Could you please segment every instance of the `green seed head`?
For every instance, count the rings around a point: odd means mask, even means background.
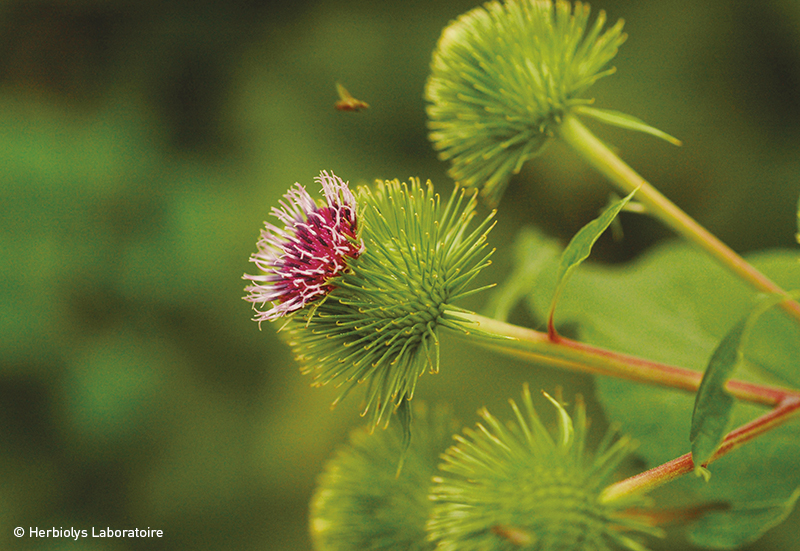
[[[447,474],[435,478],[432,493],[434,504],[432,517],[428,524],[429,538],[437,543],[437,551],[460,551],[532,549],[539,551],[608,551],[619,548],[644,551],[644,547],[625,533],[633,532],[661,535],[659,531],[621,513],[629,507],[642,505],[642,498],[627,498],[605,503],[599,497],[611,475],[632,449],[631,442],[624,437],[613,442],[613,436],[605,438],[593,458],[585,453],[587,423],[583,401],[577,400],[574,422],[559,403],[545,395],[556,408],[558,415],[558,430],[555,437],[548,432],[534,410],[527,385],[523,392],[523,409],[511,402],[515,415],[515,422],[503,424],[484,409],[480,413],[485,423],[456,437],[457,443],[446,451],[441,469]]]
[[[363,414],[369,416],[371,426],[389,418],[387,412],[413,396],[418,378],[427,370],[435,372],[439,369],[438,330],[442,327],[463,331],[467,330],[454,301],[477,290],[468,287],[481,268],[489,264],[485,236],[491,228],[491,215],[475,227],[470,229],[470,222],[475,215],[476,200],[462,189],[454,191],[449,200],[442,201],[429,182],[424,186],[414,179],[410,185],[396,181],[379,182],[374,190],[360,188],[362,253],[348,263],[348,270],[330,281],[333,289],[322,303],[298,313],[287,325],[290,343],[306,373],[312,373],[318,385],[334,382],[345,387],[337,402],[358,383],[366,383],[366,396]]]
[[[626,38],[622,31],[622,21],[602,33],[606,18],[602,10],[588,30],[589,6],[577,1],[574,6],[563,0],[508,0],[503,3],[493,1],[464,14],[444,29],[434,54],[425,93],[428,103],[430,137],[441,158],[452,162],[450,175],[464,186],[477,186],[490,202],[498,201],[512,173],[518,172],[526,160],[538,154],[563,118],[574,108],[592,102],[582,96],[596,80],[614,71],[606,67]]]

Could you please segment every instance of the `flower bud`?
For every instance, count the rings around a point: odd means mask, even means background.
[[[351,433],[349,445],[342,448],[326,465],[311,501],[310,526],[315,549],[319,551],[389,551],[400,550],[433,551],[435,545],[425,540],[425,525],[431,506],[428,496],[431,477],[434,473],[440,455],[450,444],[457,427],[450,410],[442,407],[429,410],[421,404],[415,403],[414,414],[414,435],[401,472],[397,471],[398,458],[404,446],[401,431],[398,426],[371,436],[364,428]]]
[[[492,204],[498,201],[512,173],[518,172],[525,161],[539,153],[563,118],[574,108],[592,102],[582,96],[595,81],[614,71],[605,68],[626,38],[622,31],[622,20],[601,34],[606,18],[602,10],[588,32],[589,6],[578,2],[573,6],[565,0],[508,0],[503,3],[493,1],[464,14],[444,29],[434,54],[425,93],[428,103],[430,137],[442,160],[451,160],[450,175],[462,185],[478,187]]]
[[[504,424],[484,409],[480,413],[486,425],[477,424],[477,430],[466,430],[446,452],[440,469],[447,474],[434,478],[432,517],[428,524],[429,538],[437,543],[436,550],[447,551],[499,550],[519,548],[546,551],[605,551],[618,547],[639,551],[646,549],[625,532],[661,535],[661,531],[646,524],[637,517],[625,515],[623,510],[642,503],[642,498],[628,497],[605,503],[600,496],[609,478],[632,449],[631,441],[624,437],[613,442],[613,434],[607,435],[593,457],[585,453],[587,425],[583,400],[577,399],[574,422],[559,403],[545,394],[558,412],[558,433],[551,436],[534,410],[527,384],[523,391],[522,409],[512,401],[515,422]]]
[[[439,327],[468,331],[468,324],[457,314],[460,310],[453,302],[476,291],[468,288],[480,269],[489,264],[489,254],[483,253],[492,214],[471,231],[468,226],[475,213],[476,201],[474,195],[468,198],[463,189],[455,190],[448,201],[442,202],[429,181],[425,186],[412,179],[410,185],[395,180],[378,183],[374,191],[361,187],[363,253],[348,262],[348,269],[331,281],[334,288],[323,303],[299,317],[287,326],[290,343],[305,373],[313,373],[317,386],[334,381],[347,386],[335,403],[359,382],[367,385],[362,415],[369,415],[371,427],[388,418],[387,412],[413,397],[418,378],[427,370],[437,372],[439,368]]]

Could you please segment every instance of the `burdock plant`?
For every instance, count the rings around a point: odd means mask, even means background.
[[[630,115],[595,107],[587,93],[594,82],[614,72],[609,63],[625,40],[621,21],[607,28],[602,10],[591,23],[588,5],[560,0],[491,1],[457,18],[444,30],[435,51],[426,89],[431,140],[458,185],[444,198],[418,179],[382,181],[355,189],[330,172],[319,174],[320,199],[297,183],[272,212],[278,223],[266,223],[251,259],[260,273],[244,276],[257,322],[276,321],[305,373],[312,375],[315,385],[334,384],[342,388],[335,404],[360,384],[365,389],[362,412],[369,422],[325,469],[312,505],[312,531],[319,551],[376,549],[592,551],[645,549],[644,537],[662,535],[661,522],[692,523],[691,540],[707,547],[732,549],[749,543],[788,516],[800,494],[800,471],[794,463],[797,427],[783,425],[800,410],[800,391],[763,382],[796,380],[800,292],[787,292],[681,211],[627,165],[580,122],[583,116],[680,143]],[[564,141],[626,194],[576,234],[560,255],[548,255],[554,244],[524,255],[521,266],[534,266],[542,276],[513,275],[505,291],[528,299],[546,331],[524,328],[464,310],[456,302],[487,287],[474,283],[479,272],[490,264],[487,240],[494,214],[476,218],[479,195],[497,204],[512,175],[554,138]],[[620,415],[643,445],[639,451],[654,467],[617,482],[619,468],[634,450],[630,438],[608,431],[592,453],[584,403],[577,397],[572,418],[559,400],[544,396],[556,410],[556,429],[551,431],[536,413],[527,386],[510,422],[503,423],[482,408],[483,423],[464,431],[449,448],[443,440],[452,422],[422,413],[413,431],[409,404],[421,375],[440,368],[440,333],[446,332],[477,345],[533,363],[603,375],[596,384],[608,416]],[[586,272],[581,300],[572,299],[572,315],[583,341],[560,334],[559,318],[570,295],[569,282],[598,239],[624,208],[636,203],[636,210],[656,217],[729,270],[720,273],[692,248],[657,254],[638,270]],[[711,463],[721,473],[712,484],[693,488],[702,503],[664,511],[648,510],[650,491],[693,471],[708,481]],[[785,285],[798,286],[800,274],[795,254],[760,261]],[[772,429],[785,430],[771,454],[739,448]],[[675,458],[666,442],[684,429],[691,452]],[[624,353],[631,349],[689,363],[688,367]],[[696,393],[693,406],[663,393],[665,388]],[[662,387],[637,393],[610,377]],[[705,277],[712,292],[691,294],[694,275]],[[770,408],[767,412],[732,411],[737,401]],[[373,429],[388,425],[397,411],[401,433]],[[732,376],[739,365],[751,366],[748,382]],[[733,275],[760,293],[759,298],[747,295]],[[646,294],[647,309],[635,309],[636,294]],[[766,313],[776,304],[783,308],[783,318]],[[674,428],[690,409],[691,421]],[[728,433],[744,412],[753,413]],[[650,410],[662,416],[647,424]],[[705,373],[687,368],[706,363]],[[609,313],[592,311],[603,304]],[[761,496],[762,486],[775,495]]]

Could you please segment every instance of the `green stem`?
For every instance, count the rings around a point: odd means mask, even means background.
[[[476,330],[469,333],[470,340],[479,345],[508,355],[533,361],[542,364],[571,370],[617,377],[644,383],[696,392],[702,379],[702,372],[652,361],[579,342],[560,336],[553,337],[547,333],[521,327],[471,313],[460,313],[461,317],[476,324]],[[734,380],[729,380],[725,388],[732,396],[745,401],[775,407],[789,397],[800,397],[800,391]]]
[[[623,161],[574,116],[567,116],[559,127],[559,136],[573,148],[591,165],[607,178],[625,195],[638,188],[636,199],[652,214],[678,234],[699,246],[742,279],[759,291],[767,293],[786,294],[783,289],[747,262],[663,195]],[[800,322],[800,303],[788,300],[782,303],[783,309]]]

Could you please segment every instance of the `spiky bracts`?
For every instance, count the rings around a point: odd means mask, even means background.
[[[491,215],[473,229],[468,228],[475,213],[476,199],[459,188],[445,202],[435,193],[430,182],[424,185],[414,178],[409,184],[393,181],[379,182],[373,191],[363,187],[358,199],[363,206],[362,225],[363,252],[347,264],[348,268],[333,281],[334,288],[319,307],[302,311],[287,327],[290,343],[305,373],[313,373],[317,386],[333,382],[345,387],[337,402],[359,383],[367,384],[363,411],[373,427],[382,420],[388,423],[390,411],[404,400],[413,398],[418,378],[427,370],[435,372],[439,369],[439,329],[443,327],[461,331],[469,330],[452,302],[479,290],[468,287],[478,272],[489,263],[485,236],[491,228]]]
[[[414,433],[402,470],[398,472],[398,459],[403,453],[404,445],[402,431],[398,425],[372,435],[364,427],[351,433],[349,444],[340,448],[332,459],[327,462],[311,501],[310,514],[310,527],[315,549],[319,551],[432,551],[436,545],[426,540],[425,527],[432,503],[428,498],[431,477],[436,470],[440,455],[452,443],[452,435],[458,427],[449,408],[437,407],[429,409],[415,400],[414,407]]]
[[[317,203],[299,183],[289,190],[280,203],[281,208],[273,207],[271,212],[281,223],[283,228],[266,222],[257,245],[257,251],[249,258],[263,273],[259,275],[244,275],[244,279],[255,283],[244,289],[249,293],[244,299],[252,303],[257,314],[254,319],[258,321],[271,321],[297,311],[328,294],[332,290],[331,279],[343,272],[349,262],[361,253],[363,245],[357,237],[358,227],[355,197],[345,182],[324,170],[316,180],[321,186],[326,201]],[[268,302],[271,308],[259,310],[258,305],[263,309]]]
[[[606,18],[602,10],[588,29],[589,6],[576,1],[574,6],[563,0],[508,0],[504,2],[493,1],[467,12],[444,29],[434,54],[425,93],[428,103],[430,137],[441,158],[452,162],[449,174],[463,185],[476,187],[493,203],[499,199],[512,173],[518,172],[526,160],[539,153],[563,118],[574,107],[591,102],[581,97],[595,81],[611,72],[606,66],[625,39],[621,21],[601,34]]]
[[[547,430],[534,409],[527,384],[523,391],[522,409],[511,401],[516,420],[504,425],[484,408],[480,413],[486,425],[478,424],[476,430],[465,429],[464,436],[456,436],[457,443],[447,450],[440,468],[448,474],[435,478],[431,497],[435,503],[432,517],[428,524],[429,536],[441,551],[477,551],[529,549],[540,551],[605,551],[621,548],[637,551],[644,551],[645,547],[626,534],[631,532],[658,535],[662,533],[623,512],[630,507],[641,504],[642,498],[627,498],[612,502],[602,502],[601,493],[611,476],[633,447],[627,438],[614,439],[613,433],[608,433],[592,457],[585,450],[587,427],[584,403],[576,399],[574,421],[557,401],[545,395],[557,410],[558,433],[553,436]]]

